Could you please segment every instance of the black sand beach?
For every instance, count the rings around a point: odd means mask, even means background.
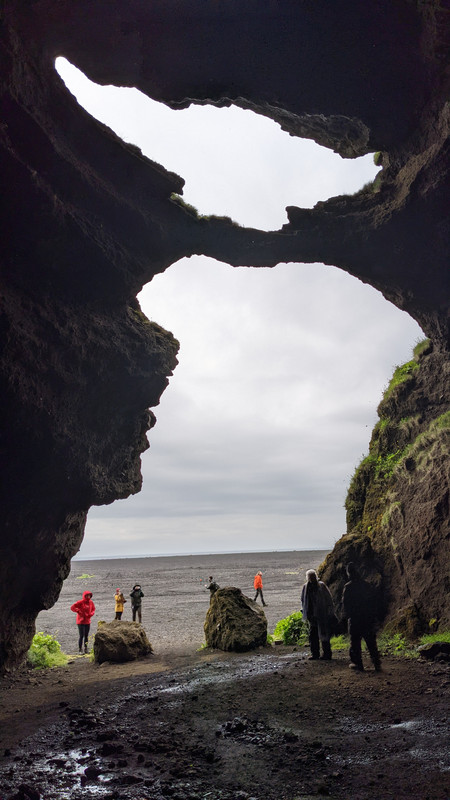
[[[69,608],[88,589],[92,591],[97,614],[93,618],[91,634],[95,633],[98,620],[111,621],[114,617],[114,595],[116,588],[121,588],[127,599],[134,584],[140,582],[144,594],[142,623],[156,653],[171,650],[195,651],[204,641],[203,626],[209,602],[208,577],[211,573],[220,586],[237,586],[249,597],[254,598],[253,577],[258,570],[262,571],[269,633],[278,621],[300,608],[300,594],[306,569],[319,567],[328,551],[303,551],[223,554],[73,561],[70,575],[64,584],[59,600],[53,608],[40,614],[37,619],[36,630],[55,635],[66,653],[76,653],[78,637],[74,615]],[[131,603],[127,602],[123,616],[123,620],[131,620]]]

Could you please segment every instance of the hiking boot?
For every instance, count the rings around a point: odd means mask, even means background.
[[[360,665],[359,665],[352,662],[349,664],[349,668],[354,670],[357,671],[364,671],[364,668],[362,664]]]

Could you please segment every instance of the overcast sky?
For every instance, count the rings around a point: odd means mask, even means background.
[[[90,511],[84,540],[78,557],[299,549],[330,549],[345,531],[344,497],[353,471],[367,451],[377,406],[395,366],[410,359],[412,347],[423,335],[418,325],[373,289],[336,268],[317,264],[281,264],[272,269],[234,268],[203,256],[180,260],[144,288],[139,298],[146,315],[172,332],[181,343],[179,363],[156,411],[157,425],[149,434],[151,448],[142,457],[144,484],[140,494]],[[348,161],[310,141],[290,137],[273,122],[246,110],[198,107],[175,112],[132,89],[96,86],[61,58],[57,67],[70,90],[87,110],[152,159],[186,179],[183,198],[204,214],[228,215],[241,224],[267,230],[278,230],[286,221],[286,205],[309,207],[336,194],[353,193],[377,174],[371,155]]]

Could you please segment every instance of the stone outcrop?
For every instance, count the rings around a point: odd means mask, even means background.
[[[430,644],[424,645],[419,648],[419,653],[422,658],[431,661],[435,661],[450,662],[450,642],[438,641]]]
[[[240,589],[233,587],[226,587],[216,591],[211,598],[210,606],[207,612],[204,626],[205,638],[207,646],[221,650],[243,652],[263,646],[267,643],[267,620],[263,611],[257,604],[243,594]]]
[[[202,253],[235,266],[271,267],[282,261],[334,264],[373,286],[416,319],[441,353],[449,352],[448,216],[449,196],[448,10],[437,0],[417,4],[408,0],[374,2],[311,0],[281,3],[234,0],[206,4],[203,0],[76,0],[4,0],[0,13],[0,97],[1,233],[0,362],[1,422],[0,667],[16,664],[27,650],[38,611],[54,604],[73,557],[80,545],[88,508],[140,490],[140,453],[147,447],[146,432],[156,421],[148,408],[157,405],[176,362],[178,343],[171,335],[143,317],[135,297],[143,285],[183,256]],[[273,233],[241,228],[228,219],[198,217],[179,200],[184,182],[124,143],[80,108],[55,72],[54,59],[63,54],[95,81],[135,87],[177,109],[193,103],[235,104],[272,118],[293,135],[311,137],[347,158],[378,150],[383,168],[375,183],[352,197],[335,198],[309,209],[288,208],[288,224]]]
[[[347,520],[347,533],[339,540],[321,568],[321,577],[329,586],[339,604],[345,577],[345,562],[354,561],[377,589],[379,601],[378,616],[392,627],[412,636],[432,630],[449,628],[450,621],[450,415],[448,394],[450,383],[450,359],[435,350],[429,340],[417,345],[413,360],[397,369],[378,407],[379,420],[373,431],[368,455],[361,463],[353,476],[346,500]]]
[[[109,623],[99,622],[93,645],[94,658],[96,663],[113,662],[121,663],[136,660],[152,653],[152,647],[141,623],[115,620]]]

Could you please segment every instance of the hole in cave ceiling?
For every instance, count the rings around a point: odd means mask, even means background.
[[[174,110],[163,104],[152,100],[136,89],[95,84],[65,58],[59,57],[55,63],[56,69],[69,90],[92,116],[108,126],[125,141],[138,146],[144,155],[185,179],[183,199],[197,208],[200,214],[229,216],[241,225],[267,230],[277,230],[288,221],[284,207],[292,205],[310,209],[320,200],[342,194],[352,194],[374,178],[378,170],[371,154],[355,159],[345,159],[310,140],[290,136],[270,119],[235,106],[227,108],[193,105],[183,110]]]

